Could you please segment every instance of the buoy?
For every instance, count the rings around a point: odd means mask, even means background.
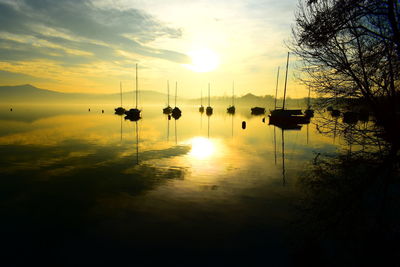
[[[242,121],[242,129],[246,129],[246,122],[244,121]]]
[[[90,113],[90,108],[88,110]]]
[[[265,123],[265,116],[262,120],[263,123]]]
[[[13,111],[12,107],[11,109],[10,107],[10,111]]]
[[[102,110],[102,113],[104,113],[104,110]]]

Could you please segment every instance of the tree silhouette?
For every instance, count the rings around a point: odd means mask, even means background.
[[[393,145],[393,150],[397,151],[399,147],[400,119],[399,111],[400,57],[400,8],[397,0],[309,0],[301,2],[296,17],[296,24],[293,29],[293,40],[290,46],[293,52],[301,58],[306,75],[303,76],[302,81],[320,95],[326,97],[328,103],[334,99],[358,99],[373,112],[376,119],[385,131],[385,136]],[[354,106],[354,101],[350,101],[350,106]]]

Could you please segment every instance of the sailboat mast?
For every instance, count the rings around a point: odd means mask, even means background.
[[[175,95],[175,106],[176,108],[177,98],[177,82],[176,80],[176,84]]]
[[[233,80],[232,93],[232,106],[234,106],[234,82]]]
[[[168,96],[167,101],[167,106],[169,107],[170,106],[169,103],[169,80],[167,80],[167,92]]]
[[[138,65],[136,62],[136,108],[137,110],[138,102]]]
[[[208,83],[208,106],[210,106],[210,83]]]
[[[202,103],[202,88],[201,91],[201,106],[203,106]]]
[[[307,105],[308,107],[306,108],[310,109],[310,89],[311,89],[309,86],[308,97]]]
[[[287,57],[286,72],[285,78],[284,91],[283,105],[282,109],[286,108],[285,107],[286,92],[287,80],[288,71],[289,57],[289,51]]]
[[[277,97],[278,87],[279,75],[280,67],[278,66],[277,78],[276,85],[275,100],[275,108],[274,108],[276,111],[277,103]]]
[[[120,101],[121,105],[120,105],[122,108],[122,83],[120,80]]]

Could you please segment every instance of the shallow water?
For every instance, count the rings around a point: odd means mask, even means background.
[[[341,146],[337,140],[318,134],[314,124],[304,125],[300,131],[284,131],[262,122],[262,116],[250,116],[250,111],[240,110],[233,117],[223,108],[216,108],[212,116],[201,115],[195,107],[184,107],[180,120],[168,119],[159,107],[144,107],[141,120],[133,123],[113,114],[113,107],[92,107],[89,113],[87,107],[78,106],[54,106],[49,107],[27,106],[14,107],[12,113],[7,106],[0,109],[0,201],[2,216],[0,226],[6,260],[16,263],[26,263],[36,260],[57,265],[87,264],[110,265],[117,263],[135,265],[171,264],[178,265],[293,265],[292,244],[297,237],[293,229],[296,218],[295,205],[299,195],[296,189],[297,178],[319,153],[333,153]],[[246,121],[247,129],[241,129],[242,121]]]

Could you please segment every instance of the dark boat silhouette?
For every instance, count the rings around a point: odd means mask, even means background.
[[[199,112],[202,113],[204,112],[204,107],[202,103],[202,89],[201,91],[201,96],[200,101],[201,99],[201,104],[199,108]]]
[[[182,111],[176,106],[177,102],[177,83],[176,81],[175,96],[175,106],[172,110],[172,117],[175,119],[179,119],[181,117]]]
[[[211,107],[207,107],[206,110],[206,114],[207,116],[211,116],[213,113],[213,108]]]
[[[286,92],[287,86],[288,65],[289,63],[289,51],[287,57],[286,71],[284,89],[284,94],[282,108],[279,108],[275,107],[275,109],[271,111],[270,110],[269,120],[269,124],[278,125],[282,125],[282,126],[291,128],[292,124],[295,129],[297,124],[306,124],[310,122],[310,118],[304,115],[301,111],[301,109],[285,109]]]
[[[181,113],[177,112],[176,113],[172,113],[172,117],[176,120],[177,120],[182,116]]]
[[[307,104],[307,108],[304,112],[304,115],[309,118],[315,117],[314,116],[314,111],[312,108],[311,110],[310,97],[311,88],[309,86],[308,97]]]
[[[136,102],[135,108],[133,108],[127,111],[125,111],[125,119],[131,120],[132,121],[136,121],[140,119],[141,117],[141,110],[138,109],[138,64],[136,64],[136,100],[135,98]]]
[[[167,115],[172,113],[172,107],[170,107],[169,100],[169,81],[167,81],[167,107],[164,108],[163,111],[164,114],[168,114]]]
[[[115,108],[115,114],[119,115],[123,115],[125,114],[125,110],[122,106],[122,84],[120,81],[120,107]]]
[[[231,106],[227,108],[227,112],[230,114],[235,114],[235,106]]]
[[[207,116],[211,116],[213,113],[213,109],[210,105],[210,82],[208,85],[208,105],[206,109],[206,114]]]
[[[329,111],[332,117],[339,117],[341,114],[340,110],[336,109],[332,106],[329,106],[327,109],[327,111]],[[337,95],[335,92],[335,106],[338,106]]]
[[[255,107],[251,108],[251,114],[254,115],[261,115],[265,114],[265,108],[261,107]],[[279,76],[279,71],[278,74]]]
[[[233,81],[232,88],[232,105],[227,108],[227,112],[230,114],[235,114],[234,98],[234,83]]]
[[[251,114],[254,115],[261,115],[265,114],[265,108],[261,107],[255,107],[251,108]]]

